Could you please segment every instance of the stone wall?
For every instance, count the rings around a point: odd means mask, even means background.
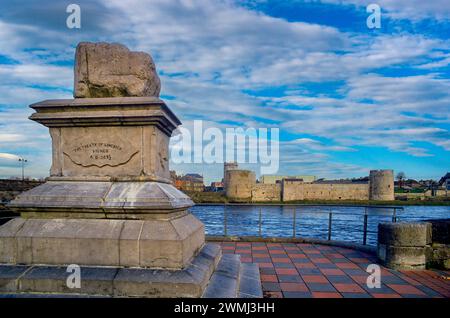
[[[256,183],[252,190],[252,201],[255,202],[264,202],[281,201],[281,184],[277,183],[278,184],[270,184]]]
[[[284,180],[282,184],[282,200],[285,201],[310,200],[368,200],[369,196],[369,187],[367,183],[304,183],[298,180]]]

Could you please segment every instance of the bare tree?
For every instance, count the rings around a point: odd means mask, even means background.
[[[402,189],[403,184],[403,180],[407,179],[406,178],[406,176],[404,172],[399,172],[396,176],[397,181],[398,179],[400,189]]]

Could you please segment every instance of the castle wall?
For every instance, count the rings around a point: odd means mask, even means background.
[[[252,201],[255,202],[262,202],[281,201],[281,184],[270,184],[256,183],[252,190]]]
[[[368,200],[369,196],[369,187],[367,183],[304,183],[300,181],[292,180],[293,181],[285,180],[284,179],[282,187],[282,201],[309,200]]]

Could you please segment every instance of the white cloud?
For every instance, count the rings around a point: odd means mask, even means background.
[[[72,66],[67,63],[73,58],[75,44],[81,40],[121,42],[133,49],[152,53],[161,74],[163,94],[171,96],[168,104],[184,122],[199,118],[219,127],[243,124],[256,127],[278,126],[290,133],[314,137],[298,137],[282,146],[284,163],[291,163],[290,169],[295,169],[295,165],[323,173],[328,169],[330,173],[362,171],[362,167],[330,162],[329,153],[355,150],[357,146],[383,147],[417,156],[431,155],[416,142],[430,143],[448,150],[448,130],[439,127],[449,123],[449,79],[437,72],[447,64],[449,41],[401,32],[390,35],[371,36],[345,32],[327,26],[289,21],[246,9],[231,1],[180,1],[152,0],[136,1],[104,0],[90,3],[97,9],[91,12],[87,3],[81,5],[85,10],[84,23],[95,24],[92,31],[74,32],[56,24],[34,24],[31,18],[27,23],[0,19],[0,40],[1,54],[15,60],[18,64],[0,66],[0,105],[0,128],[2,134],[19,134],[27,136],[20,144],[8,142],[0,145],[14,152],[26,146],[40,154],[49,152],[49,138],[46,129],[26,119],[30,112],[25,105],[44,99],[69,97],[73,81]],[[398,10],[419,18],[421,10],[428,15],[446,15],[446,7],[439,12],[435,6],[423,1],[402,11],[403,1],[381,1],[380,5],[392,15]],[[427,74],[417,76],[380,76],[383,67],[391,70],[416,69]],[[243,90],[272,90],[282,85],[285,92],[277,91],[280,97],[255,97]],[[331,81],[339,81],[339,89],[309,90],[307,84],[326,85]],[[92,19],[89,14],[102,11],[109,19]],[[328,139],[326,144],[319,142],[319,136]],[[56,87],[50,91],[42,87]]]

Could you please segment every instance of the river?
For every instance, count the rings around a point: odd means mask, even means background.
[[[332,212],[332,224],[331,239],[356,243],[363,243],[364,216],[367,212],[367,245],[376,245],[378,222],[392,222],[393,208],[346,206],[325,206],[259,205],[196,205],[189,210],[205,224],[206,235],[224,235],[226,229],[227,235],[236,236],[258,236],[260,232],[259,220],[261,211],[261,237],[294,237],[294,207],[295,209],[295,237],[328,239],[329,212]],[[403,206],[403,210],[396,209],[397,221],[414,221],[430,219],[450,218],[450,206]],[[224,217],[227,221],[225,226]]]

